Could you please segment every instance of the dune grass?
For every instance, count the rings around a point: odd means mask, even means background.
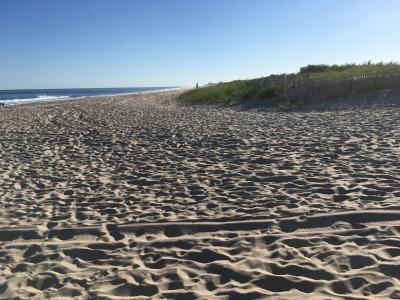
[[[180,95],[180,99],[187,103],[219,103],[228,104],[237,101],[242,101],[252,99],[258,99],[263,100],[268,99],[276,95],[274,90],[270,88],[261,88],[254,85],[249,81],[241,80],[238,80],[226,83],[222,83],[201,88],[197,89],[191,90]]]
[[[370,81],[363,82],[364,77],[369,79],[377,74],[384,74],[392,72],[398,76],[400,73],[400,64],[396,63],[379,63],[373,64],[369,62],[361,65],[352,64],[340,65],[309,65],[300,69],[299,73],[289,74],[271,75],[267,77],[248,80],[239,80],[207,86],[185,92],[179,96],[179,100],[185,103],[206,103],[211,104],[218,103],[227,104],[235,102],[244,102],[248,100],[253,100],[268,101],[274,98],[282,102],[288,102],[287,89],[295,85],[298,95],[295,96],[304,100],[304,96],[312,86],[315,90],[314,82],[322,83],[322,88],[318,89],[321,94],[321,102],[327,94],[323,89],[328,88],[337,90],[337,82],[334,87],[329,85],[332,81],[336,81],[344,79],[357,80],[356,88],[352,87],[344,86],[340,90],[350,89],[351,88],[358,93],[366,92],[371,90],[371,85]],[[385,85],[385,80],[380,79],[379,84],[375,85],[378,88],[388,88],[392,81],[388,80],[388,86]],[[337,97],[337,93],[329,93]],[[303,95],[299,94],[304,91]]]
[[[375,73],[381,73],[394,70],[399,70],[400,64],[391,62],[392,63],[377,63],[373,64],[369,62],[364,64],[356,65],[358,64],[332,65],[318,65],[323,66],[322,70],[309,71],[310,67],[313,68],[313,65],[301,68],[299,73],[296,75],[309,74],[309,79],[314,80],[338,80],[343,78],[352,77],[366,76],[371,75]]]

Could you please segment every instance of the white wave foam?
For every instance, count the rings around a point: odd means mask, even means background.
[[[69,96],[54,96],[44,95],[40,95],[34,98],[28,98],[14,99],[0,100],[0,102],[2,102],[6,105],[13,105],[26,103],[37,102],[43,102],[57,100],[69,99],[71,97]]]
[[[130,92],[123,93],[107,94],[102,95],[100,94],[96,95],[76,96],[59,96],[39,95],[34,98],[30,98],[12,99],[0,100],[0,101],[6,105],[15,105],[27,103],[40,102],[48,102],[58,100],[62,100],[71,99],[76,100],[84,98],[90,98],[103,97],[114,96],[125,95],[138,94],[155,93],[159,92],[176,91],[180,90],[187,89],[187,87],[170,87],[168,88],[161,88]]]

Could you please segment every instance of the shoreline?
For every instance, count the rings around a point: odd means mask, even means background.
[[[70,96],[66,97],[56,97],[49,99],[37,99],[35,98],[23,100],[19,99],[9,100],[5,101],[6,100],[0,100],[0,103],[4,103],[4,107],[20,105],[32,104],[37,103],[49,103],[65,101],[71,101],[87,99],[100,98],[108,97],[123,96],[133,95],[140,94],[157,93],[173,91],[185,91],[191,88],[185,87],[170,88],[155,90],[142,91],[125,93],[112,94],[98,95],[91,96],[71,97]],[[17,104],[13,101],[18,100]]]
[[[178,97],[174,99],[178,105],[193,107],[198,107],[228,109],[233,109],[241,111],[258,111],[283,113],[323,111],[336,110],[366,109],[374,107],[384,107],[388,105],[400,105],[400,88],[394,88],[392,89],[385,89],[363,93],[356,95],[330,99],[329,101],[321,103],[315,102],[309,102],[302,106],[288,110],[280,110],[274,101],[267,101],[263,102],[253,100],[241,102],[236,102],[228,104],[198,103],[194,104],[190,104],[180,101]],[[174,94],[177,96],[188,90],[193,89],[192,87],[184,87],[180,88],[172,88],[159,90],[128,93],[124,94],[102,95],[78,97],[72,98],[31,101],[21,103],[4,105],[2,108],[26,106],[44,105],[48,104],[52,105],[56,104],[73,103],[78,101],[101,100],[119,98],[123,99],[130,96],[151,95],[163,95]]]

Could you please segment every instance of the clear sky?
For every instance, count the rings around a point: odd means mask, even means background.
[[[178,86],[257,77],[273,73],[294,72],[304,65],[316,63],[338,63],[373,61],[400,61],[400,0],[185,0],[0,0],[0,89],[92,87],[161,86],[169,85]]]

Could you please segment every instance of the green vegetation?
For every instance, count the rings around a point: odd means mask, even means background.
[[[400,64],[396,63],[378,63],[374,64],[370,62],[363,64],[359,65],[355,64],[333,65],[309,65],[300,69],[299,76],[306,74],[312,79],[316,80],[320,79],[329,80],[336,80],[344,78],[352,77],[365,76],[371,75],[375,72],[376,73],[381,73],[398,70],[400,68]]]
[[[221,103],[228,104],[235,101],[240,101],[252,99],[257,99],[263,100],[268,99],[275,96],[275,92],[273,89],[265,87],[258,87],[251,83],[251,81],[238,80],[227,83],[222,83],[188,91],[180,96],[180,99],[187,103]]]
[[[339,71],[350,70],[356,66],[355,64],[335,65],[327,65],[321,64],[323,65],[308,65],[305,67],[300,68],[300,73],[304,74],[307,73],[316,73],[330,71]]]
[[[361,65],[352,64],[338,65],[309,65],[300,69],[298,73],[291,74],[271,75],[267,77],[248,80],[239,80],[225,83],[221,83],[191,90],[180,95],[179,99],[185,103],[221,103],[225,104],[243,102],[250,100],[270,101],[274,99],[278,101],[280,106],[285,110],[300,106],[309,101],[323,101],[332,98],[353,95],[366,92],[399,86],[400,88],[400,64],[396,63],[381,63],[373,64],[369,62]]]

